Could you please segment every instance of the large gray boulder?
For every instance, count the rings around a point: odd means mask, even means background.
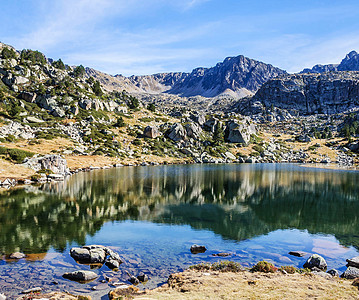
[[[104,248],[105,247],[91,248],[86,248],[84,247],[80,248],[76,248],[76,247],[70,249],[70,254],[72,258],[73,258],[80,263],[98,264],[96,263],[102,264],[105,262],[106,256],[106,252]]]
[[[311,255],[303,266],[305,268],[311,269],[316,268],[321,269],[319,270],[324,270],[327,268],[327,264],[324,258],[321,256],[317,254],[312,254],[314,255]]]
[[[66,159],[59,155],[44,155],[46,156],[38,157],[34,157],[26,160],[24,164],[25,166],[29,167],[34,170],[37,171],[44,169],[47,169],[52,171],[53,173],[58,174],[65,174],[69,172],[69,168],[68,168]]]
[[[347,261],[347,265],[348,267],[350,266],[354,267],[359,268],[359,256],[349,259],[345,260]]]
[[[185,140],[187,136],[186,135],[186,131],[182,125],[178,123],[175,123],[169,130],[167,136],[172,140],[176,142],[178,141]]]
[[[99,276],[97,274],[91,271],[82,271],[83,270],[79,271],[71,272],[63,274],[63,277],[74,281],[90,281],[95,279]]]
[[[185,128],[187,136],[194,139],[199,139],[202,133],[202,128],[196,123],[189,123],[185,125]]]
[[[37,94],[35,93],[26,92],[22,92],[20,95],[21,99],[22,99],[28,102],[34,102],[37,96]]]
[[[227,121],[226,134],[226,139],[228,142],[235,143],[239,143],[248,144],[250,140],[250,138],[252,134],[256,134],[256,129],[255,125],[246,120],[242,122],[232,120],[228,122]]]
[[[359,277],[359,268],[354,267],[350,266],[349,266],[345,272],[343,273],[341,277],[348,279],[354,279]]]
[[[151,138],[156,138],[161,135],[161,133],[157,127],[158,126],[147,126],[144,130],[143,135],[144,133],[144,136]]]

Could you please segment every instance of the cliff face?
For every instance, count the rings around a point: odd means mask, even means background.
[[[188,97],[194,96],[213,97],[221,95],[227,95],[238,98],[247,96],[258,90],[261,85],[269,79],[286,73],[286,72],[269,64],[266,64],[240,55],[236,57],[228,57],[222,62],[211,68],[196,68],[190,73],[175,72],[173,73],[162,73],[151,75],[125,77],[121,75],[111,76],[91,69],[87,69],[87,74],[96,78],[109,89],[125,89],[130,92],[139,93],[147,93],[152,94],[165,93]]]
[[[331,72],[320,74],[300,74],[286,75],[279,78],[272,79],[265,83],[258,91],[252,101],[259,101],[267,107],[273,106],[289,110],[296,111],[302,114],[309,114],[318,113],[333,114],[348,111],[359,106],[359,72]]]

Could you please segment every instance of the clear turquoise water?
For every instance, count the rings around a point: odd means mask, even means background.
[[[289,251],[298,250],[322,255],[327,261],[329,267],[345,271],[345,259],[359,255],[359,190],[358,186],[359,172],[311,169],[289,164],[240,164],[236,165],[197,165],[133,167],[94,171],[78,174],[67,179],[64,183],[50,184],[40,187],[27,187],[8,191],[0,195],[0,251],[3,255],[0,265],[0,291],[8,295],[15,295],[27,287],[41,286],[46,290],[63,290],[94,293],[95,298],[107,292],[111,287],[98,281],[106,275],[125,282],[128,278],[125,270],[136,275],[142,270],[152,278],[145,287],[155,287],[165,282],[169,274],[182,270],[193,264],[203,262],[213,262],[223,259],[238,261],[245,266],[250,266],[260,260],[265,259],[277,265],[293,265],[301,268],[306,259],[290,256]],[[99,280],[84,285],[66,280],[61,277],[64,272],[91,268],[74,262],[68,253],[71,247],[87,244],[99,244],[112,247],[126,260],[118,272],[113,272],[105,266],[93,270],[100,275]],[[21,251],[29,255],[28,259],[9,261],[5,256],[15,251]],[[191,244],[205,245],[209,249],[206,253],[194,255],[189,252]],[[220,252],[231,252],[231,257],[219,258],[211,255]],[[90,291],[93,286],[99,287],[96,292]]]

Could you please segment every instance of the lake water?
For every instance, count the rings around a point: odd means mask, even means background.
[[[313,169],[290,164],[231,164],[227,165],[196,165],[127,167],[105,170],[96,170],[71,176],[65,182],[47,184],[40,187],[29,186],[0,193],[0,272],[0,292],[13,296],[28,288],[40,286],[46,291],[65,290],[75,293],[90,293],[97,300],[111,288],[108,283],[100,283],[105,275],[124,282],[128,279],[126,270],[135,275],[142,271],[151,277],[145,288],[152,288],[164,283],[170,274],[184,269],[191,265],[202,262],[214,262],[224,259],[236,261],[248,267],[263,259],[273,262],[276,266],[287,265],[302,266],[308,256],[300,258],[289,255],[289,251],[298,250],[322,255],[327,261],[328,267],[344,271],[347,258],[359,255],[359,172]],[[118,272],[113,272],[105,266],[92,270],[100,275],[99,279],[87,284],[76,283],[62,278],[63,273],[78,270],[90,270],[90,266],[77,264],[69,255],[70,248],[88,244],[99,244],[107,246],[118,252],[125,261]],[[207,253],[193,255],[189,250],[192,244],[206,245]],[[9,260],[5,256],[16,251],[24,252],[29,257],[17,261]],[[211,255],[220,252],[229,252],[234,254],[227,258],[219,258]],[[90,290],[96,285],[97,291]]]

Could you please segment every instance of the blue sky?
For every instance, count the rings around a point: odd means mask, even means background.
[[[359,50],[359,0],[336,1],[303,0],[299,1],[279,0],[143,0],[3,0],[0,16],[2,25],[0,29],[0,41],[12,45],[18,49],[28,48],[41,51],[48,57],[56,59],[61,58],[66,63],[73,65],[82,64],[111,74],[140,75],[162,72],[179,71],[187,72],[198,66],[210,67],[230,56],[242,55],[265,62],[292,72],[296,72],[315,64],[338,63],[351,50]]]

